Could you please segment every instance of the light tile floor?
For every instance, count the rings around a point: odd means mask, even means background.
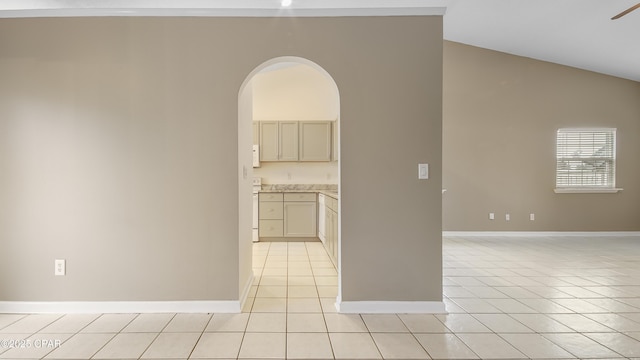
[[[607,238],[549,237],[525,238],[457,238],[444,238],[444,298],[449,314],[346,315],[336,313],[334,304],[337,293],[337,274],[320,243],[259,243],[254,245],[254,271],[257,278],[242,314],[151,314],[29,315],[0,314],[0,359],[320,359],[575,359],[640,359],[640,239],[631,237]],[[5,340],[29,339],[30,348],[10,348]]]

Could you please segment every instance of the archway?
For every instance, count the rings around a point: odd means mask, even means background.
[[[340,189],[339,135],[340,113],[340,99],[337,84],[325,69],[310,60],[298,57],[286,56],[271,59],[261,64],[248,74],[239,90],[238,101],[238,158],[239,184],[238,188],[239,214],[239,249],[240,299],[243,305],[250,293],[253,276],[252,261],[253,257],[252,226],[254,201],[252,192],[252,181],[255,173],[252,165],[253,125],[255,120],[300,120],[304,121],[327,120],[335,121],[333,127],[338,135],[333,137],[334,144],[332,158],[333,171],[326,171],[326,181],[332,179]],[[293,68],[311,70],[325,82],[323,97],[332,99],[324,104],[305,101],[314,96],[302,96],[295,94],[297,102],[287,99],[269,99],[269,109],[265,110],[264,101],[257,101],[253,94],[262,94],[256,90],[264,85],[264,81],[258,81],[263,76]],[[341,291],[340,268],[340,216],[337,220],[337,254],[335,263],[338,274],[338,297]],[[287,163],[292,167],[298,167],[294,171],[302,171],[297,163]],[[280,162],[270,163],[272,168],[280,165]],[[291,172],[287,172],[289,180],[293,181]],[[307,184],[314,176],[309,176],[305,180]],[[284,107],[293,109],[282,111]],[[317,173],[318,163],[314,163]],[[315,112],[308,110],[314,108]]]

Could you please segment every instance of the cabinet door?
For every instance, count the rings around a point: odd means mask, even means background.
[[[284,237],[316,237],[316,202],[284,202]]]
[[[259,145],[260,143],[260,123],[258,122],[253,122],[252,126],[253,132],[253,145]]]
[[[260,161],[278,161],[278,155],[279,131],[278,122],[259,122],[260,126]]]
[[[327,121],[316,121],[314,122],[299,122],[299,161],[331,161],[331,122]]]
[[[263,220],[268,220],[283,219],[283,202],[259,202],[259,219]]]
[[[328,208],[325,207],[324,233],[325,239],[325,246],[327,250],[327,254],[330,256],[334,255],[333,254],[333,239],[331,233],[331,215],[332,211]]]
[[[337,230],[337,216],[335,212],[328,208],[326,209],[325,224],[325,232],[327,253],[331,258],[332,262],[337,266],[337,256],[336,256],[338,249],[337,239],[337,235],[335,230]]]
[[[294,121],[288,122],[279,122],[279,153],[278,153],[280,161],[298,161],[298,122]]]
[[[259,220],[259,237],[283,237],[283,220]]]

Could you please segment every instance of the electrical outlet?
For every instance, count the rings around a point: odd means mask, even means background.
[[[534,213],[530,213],[530,221],[534,221],[535,219],[535,215]]]
[[[489,213],[489,220],[494,220],[495,218],[495,214],[493,213]]]
[[[55,262],[55,276],[65,276],[66,274],[66,260],[62,259],[56,259]]]
[[[505,215],[505,219],[506,221],[510,221],[510,214],[508,213],[506,214]]]

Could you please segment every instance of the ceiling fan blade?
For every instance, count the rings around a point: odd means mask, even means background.
[[[640,3],[639,3],[635,5],[617,15],[611,18],[611,20],[614,20],[620,18],[625,15],[639,8],[640,8]]]

